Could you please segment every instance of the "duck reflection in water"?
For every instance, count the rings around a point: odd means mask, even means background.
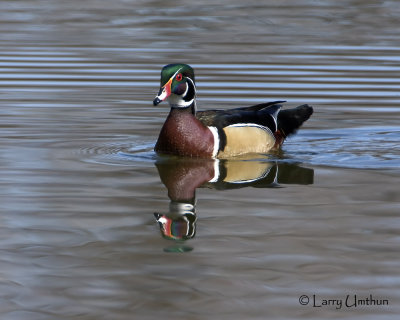
[[[300,167],[296,164],[276,161],[248,159],[222,160],[200,159],[187,159],[171,157],[163,157],[155,162],[162,182],[167,187],[170,200],[169,211],[165,213],[154,213],[163,237],[167,239],[182,241],[194,238],[196,231],[196,187],[206,187],[221,190],[249,187],[264,188],[272,188],[281,187],[285,184],[300,184],[304,185],[313,183],[314,175],[313,169]]]

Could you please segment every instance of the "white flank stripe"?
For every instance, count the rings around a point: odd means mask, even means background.
[[[214,139],[214,143],[212,156],[214,159],[217,155],[218,154],[220,141],[218,131],[216,127],[211,127],[213,126],[207,128],[212,132]]]
[[[231,125],[227,126],[229,127],[256,127],[268,132],[270,135],[274,136],[274,135],[271,130],[267,127],[261,125],[250,123],[239,123]]]

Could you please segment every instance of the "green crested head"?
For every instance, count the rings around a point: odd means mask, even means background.
[[[195,95],[195,84],[194,71],[188,64],[170,64],[163,67],[161,73],[161,77],[159,93],[154,99],[153,104],[156,105],[167,99],[172,107],[177,107],[184,108],[188,107],[194,103]]]
[[[176,84],[180,78],[181,81],[184,77],[189,77],[193,82],[195,81],[194,76],[194,72],[193,68],[186,64],[168,64],[162,68],[160,86],[163,87],[175,74],[175,80],[174,78],[172,84]],[[183,76],[181,77],[176,77],[179,73]]]

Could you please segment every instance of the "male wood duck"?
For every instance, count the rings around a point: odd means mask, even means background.
[[[187,64],[170,64],[163,67],[161,73],[161,86],[158,94],[152,103],[156,106],[167,98],[171,108],[170,112],[161,130],[155,149],[159,153],[191,157],[212,158],[229,158],[250,153],[266,153],[273,149],[279,148],[287,136],[294,133],[313,113],[313,108],[306,104],[290,109],[280,111],[282,101],[264,103],[248,107],[244,107],[226,110],[217,110],[197,111],[196,104],[196,91],[194,70]]]

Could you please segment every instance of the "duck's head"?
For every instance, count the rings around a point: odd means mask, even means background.
[[[183,64],[170,64],[163,67],[161,72],[160,89],[158,94],[155,98],[153,102],[155,106],[167,99],[171,107],[180,108],[186,108],[194,104],[196,93],[194,71],[189,65]]]

